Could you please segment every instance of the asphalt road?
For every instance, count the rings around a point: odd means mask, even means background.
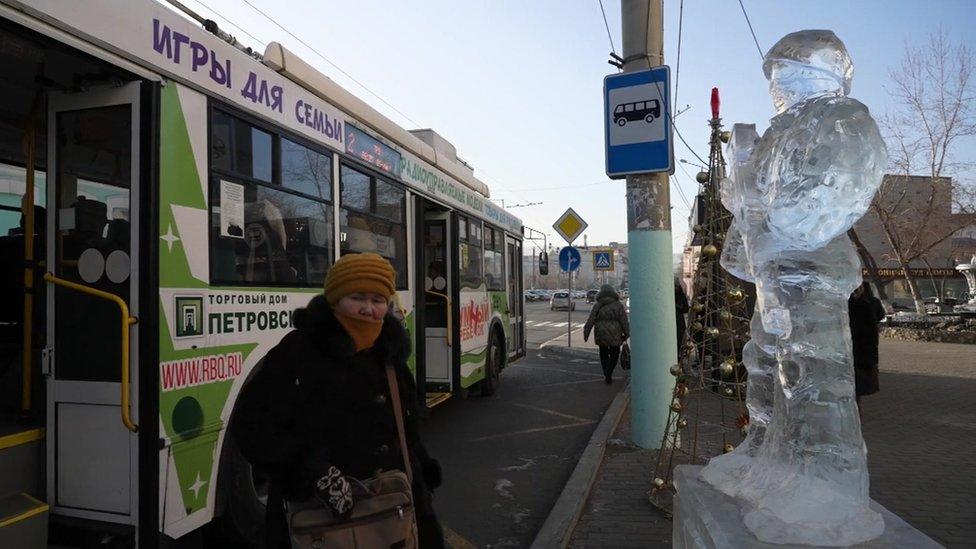
[[[526,303],[525,312],[526,312],[527,344],[529,349],[537,349],[544,343],[566,334],[568,324],[572,322],[574,331],[571,336],[582,341],[582,328],[593,304],[587,304],[582,300],[577,300],[576,309],[568,313],[565,309],[550,311],[548,302],[534,302]]]
[[[604,383],[597,359],[569,358],[536,348],[542,343],[559,335],[567,327],[548,324],[536,328],[530,323],[567,322],[565,311],[550,313],[547,304],[530,304],[527,308],[529,355],[502,371],[500,390],[492,397],[455,399],[435,408],[421,426],[423,438],[433,456],[440,460],[444,471],[444,484],[435,495],[435,507],[453,547],[475,547],[508,548],[529,546],[569,477],[590,436],[615,395],[626,386],[625,373],[618,370],[615,383],[609,386]],[[586,313],[578,306],[572,321],[582,324]]]

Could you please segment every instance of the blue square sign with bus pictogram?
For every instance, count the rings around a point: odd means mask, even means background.
[[[611,179],[618,179],[630,175],[660,172],[673,173],[672,121],[670,111],[670,70],[667,65],[646,70],[609,75],[604,80],[606,171]]]

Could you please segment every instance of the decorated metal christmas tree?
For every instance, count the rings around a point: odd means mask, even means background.
[[[749,298],[752,292],[722,268],[718,261],[733,216],[723,206],[720,199],[721,183],[725,176],[726,163],[722,153],[722,144],[728,141],[730,134],[721,128],[718,88],[713,88],[711,100],[712,109],[709,164],[708,169],[697,174],[700,188],[693,217],[693,245],[700,249],[691,284],[687,334],[679,352],[679,362],[671,368],[675,382],[670,410],[649,493],[650,502],[670,516],[673,487],[671,482],[673,466],[686,463],[699,464],[718,454],[732,451],[748,427],[748,415],[745,405],[745,370],[741,364],[741,349],[748,338]]]

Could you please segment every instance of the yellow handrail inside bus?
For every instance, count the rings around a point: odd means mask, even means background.
[[[452,331],[452,300],[448,295],[436,292],[430,290],[426,290],[425,293],[431,295],[442,298],[446,301],[446,311],[447,325],[445,337],[447,347],[452,347],[452,341],[451,337]]]
[[[137,432],[138,426],[131,421],[129,388],[130,382],[130,367],[129,352],[130,342],[129,327],[139,322],[136,317],[130,316],[128,307],[125,301],[117,295],[63,279],[57,277],[50,273],[45,273],[44,280],[50,283],[57,285],[82,293],[114,302],[120,308],[121,325],[121,350],[122,354],[121,375],[121,415],[123,424],[132,432]]]

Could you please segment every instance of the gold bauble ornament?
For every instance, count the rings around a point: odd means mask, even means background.
[[[660,490],[661,489],[665,486],[665,482],[664,479],[658,477],[653,479],[653,484],[655,488]]]
[[[719,136],[720,140],[724,143],[729,143],[731,139],[732,135],[731,131],[724,131],[720,132]]]
[[[692,323],[692,329],[696,331],[701,331],[704,327],[704,326],[701,321],[696,321]]]
[[[690,352],[695,350],[695,344],[691,341],[687,341],[684,345],[685,349]]]
[[[699,171],[696,176],[696,181],[699,183],[703,183],[701,184],[708,182],[710,178],[709,173],[705,171]]]
[[[715,327],[710,327],[705,330],[706,335],[710,336],[711,337],[715,337],[719,335],[719,329]]]
[[[687,427],[688,423],[687,419],[682,418],[678,420],[677,425],[678,429],[683,429]]]
[[[725,395],[726,396],[730,397],[734,395],[734,391],[732,387],[728,386],[726,386],[723,391]]]
[[[728,310],[724,309],[719,311],[719,316],[721,320],[726,322],[731,321],[733,317],[732,313]]]
[[[731,288],[727,293],[728,297],[735,301],[741,301],[745,297],[743,291],[739,288]]]
[[[674,395],[678,398],[683,398],[687,396],[689,392],[688,385],[680,384],[675,387]]]
[[[707,244],[702,248],[701,253],[703,258],[709,259],[714,258],[718,253],[718,249],[715,245],[711,244]]]
[[[735,366],[736,362],[733,358],[728,358],[721,363],[719,368],[722,375],[727,377],[732,375],[734,371]]]
[[[704,229],[701,225],[697,224],[695,225],[694,225],[692,230],[696,233],[699,233],[703,231]]]
[[[735,449],[733,445],[728,443],[723,446],[723,449],[724,453],[729,453],[733,451]]]
[[[677,376],[681,374],[682,372],[682,368],[680,364],[673,364],[670,368],[670,372],[673,376]]]
[[[677,401],[673,401],[670,407],[673,412],[680,413],[683,408],[681,403]]]
[[[704,309],[704,305],[700,302],[696,301],[689,307],[691,311],[696,313],[701,311]]]

